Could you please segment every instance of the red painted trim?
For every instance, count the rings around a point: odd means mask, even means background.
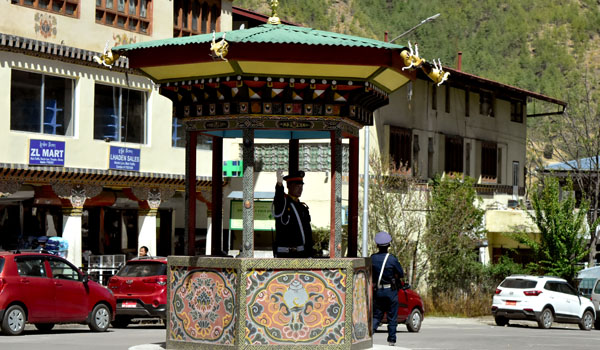
[[[189,166],[186,170],[186,182],[187,192],[189,196],[188,203],[188,208],[189,212],[187,224],[188,232],[188,250],[187,254],[190,256],[196,256],[195,243],[196,217],[196,209],[196,164],[197,132],[191,131],[190,140],[189,144],[186,144],[186,155],[188,158]]]
[[[294,173],[295,172],[299,170],[299,140],[297,139],[290,139],[289,142],[289,153],[288,174]]]
[[[223,138],[215,136],[213,137],[212,156],[212,219],[212,232],[210,233],[212,236],[211,255],[221,255],[223,249],[221,245],[222,239],[222,227],[223,187],[223,173],[222,169],[223,165]]]
[[[227,59],[241,61],[256,61],[298,63],[313,63],[347,65],[360,65],[389,67],[393,65],[398,69],[404,67],[399,55],[399,50],[391,50],[361,47],[348,47],[316,45],[312,46],[289,44],[255,43],[230,43]],[[209,43],[205,44],[178,46],[166,46],[129,51],[125,53],[129,60],[130,67],[134,68],[207,62],[214,62],[209,55]]]

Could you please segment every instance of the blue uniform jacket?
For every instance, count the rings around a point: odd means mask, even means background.
[[[397,282],[404,277],[404,273],[402,268],[398,260],[394,255],[390,254],[387,260],[382,276],[380,284],[392,284],[393,278]],[[371,255],[372,263],[372,275],[373,285],[376,285],[386,254],[387,253],[378,253]]]

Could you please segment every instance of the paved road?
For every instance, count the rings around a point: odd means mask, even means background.
[[[397,345],[414,350],[470,350],[531,349],[553,349],[588,350],[600,346],[600,330],[580,331],[577,325],[555,324],[548,330],[539,329],[534,322],[519,322],[511,321],[511,325],[506,327],[497,327],[491,317],[475,319],[437,318],[426,316],[420,332],[416,333],[409,333],[403,324],[399,326]],[[386,334],[386,327],[382,326],[375,335],[374,344],[385,344]]]
[[[551,349],[586,350],[599,347],[600,342],[600,330],[582,331],[575,325],[555,324],[552,329],[546,330],[538,329],[536,324],[531,322],[511,322],[512,326],[504,327],[495,326],[492,318],[466,319],[426,317],[419,333],[409,333],[403,324],[398,327],[396,350],[403,348],[415,350],[471,350],[530,349],[534,350]],[[0,350],[7,350],[117,350],[160,350],[165,348],[165,328],[160,325],[148,324],[146,325],[133,325],[125,329],[111,329],[104,333],[92,333],[87,326],[77,325],[61,325],[48,334],[39,333],[33,326],[28,325],[24,336],[13,337],[0,335]],[[380,327],[374,338],[375,350],[392,350],[386,343],[386,325]]]
[[[87,326],[81,325],[72,324],[68,325],[58,325],[50,333],[44,334],[39,332],[31,325],[27,325],[23,336],[6,336],[0,335],[0,350],[7,350],[108,350],[126,350],[133,346],[140,344],[155,344],[164,346],[165,336],[166,335],[164,326],[155,324],[143,325],[132,325],[124,329],[119,329],[109,328],[108,332],[97,333],[91,332]]]

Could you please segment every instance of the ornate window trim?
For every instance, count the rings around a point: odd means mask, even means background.
[[[105,25],[146,35],[151,35],[152,31],[152,6],[153,4],[152,0],[96,0],[96,23]]]

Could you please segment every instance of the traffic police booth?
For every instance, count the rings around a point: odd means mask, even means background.
[[[403,46],[342,34],[280,24],[274,10],[268,24],[252,28],[219,33],[138,43],[116,47],[113,52],[128,57],[130,67],[139,69],[160,86],[160,93],[173,101],[173,114],[184,122],[186,130],[186,228],[188,236],[188,256],[169,256],[168,261],[168,313],[166,339],[168,349],[202,348],[207,349],[304,349],[309,346],[318,349],[364,349],[372,347],[371,317],[372,313],[370,259],[357,257],[359,162],[359,129],[372,123],[374,110],[389,103],[388,94],[416,77],[410,51]],[[254,258],[254,142],[256,138],[289,139],[289,172],[298,170],[299,139],[331,139],[331,166],[330,257],[326,259]],[[223,138],[243,138],[243,240],[240,254],[237,258],[221,257],[222,221],[222,190]],[[213,138],[212,166],[212,257],[195,256],[194,237],[196,202],[196,140],[200,133]],[[349,139],[349,211],[347,256],[342,256],[342,179],[342,138]]]

